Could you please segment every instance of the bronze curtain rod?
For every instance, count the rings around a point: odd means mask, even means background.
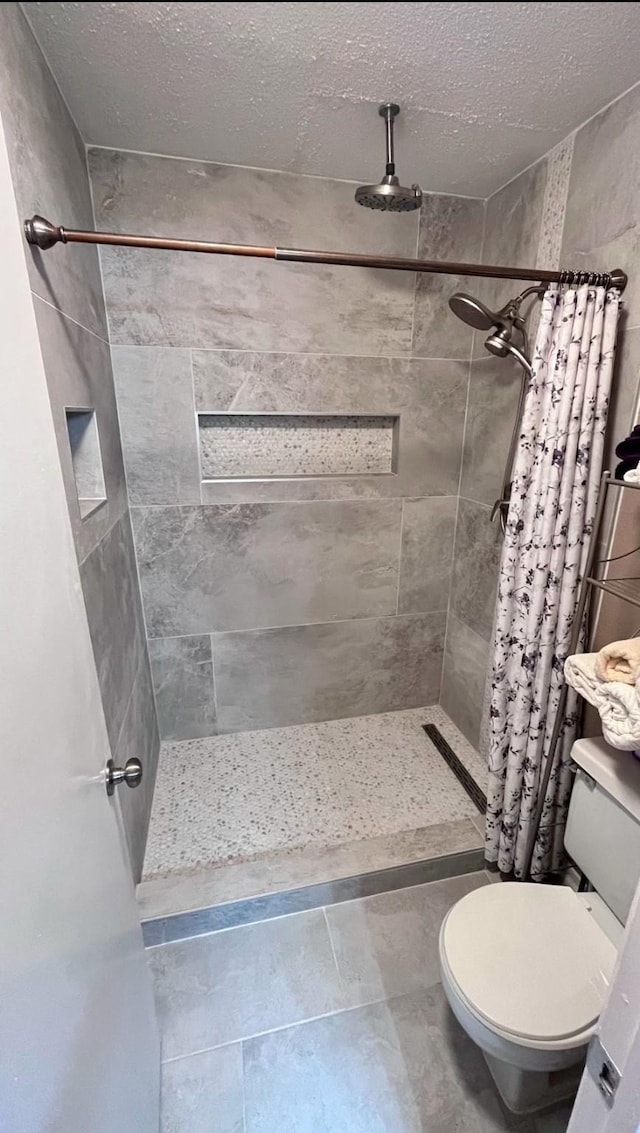
[[[37,215],[23,222],[27,242],[45,250],[59,243],[93,244],[264,258],[280,261],[339,265],[445,274],[564,283],[591,283],[617,287],[622,292],[627,284],[627,274],[619,268],[609,273],[591,273],[584,271],[555,271],[413,259],[408,258],[337,252],[222,243],[71,229],[56,225]]]

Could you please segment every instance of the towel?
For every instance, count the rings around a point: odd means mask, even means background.
[[[613,682],[617,681],[634,686],[640,677],[640,637],[611,643],[602,648],[597,655],[595,669],[596,675],[602,682]]]
[[[604,739],[612,746],[624,750],[632,751],[640,748],[640,701],[635,687],[620,681],[601,682],[596,673],[596,653],[569,656],[565,663],[565,676],[569,684],[582,696],[598,710],[601,719]]]

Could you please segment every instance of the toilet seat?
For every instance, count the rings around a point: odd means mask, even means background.
[[[618,951],[591,914],[584,899],[568,887],[518,883],[488,885],[465,896],[447,913],[440,935],[441,957],[452,986],[471,1012],[494,1032],[521,1044],[564,1046],[581,1039],[598,1021]]]

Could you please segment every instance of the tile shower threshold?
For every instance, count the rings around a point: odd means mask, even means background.
[[[295,903],[323,898],[320,887],[336,889],[341,884],[348,897],[331,896],[332,901],[351,899],[358,886],[372,886],[374,882],[365,879],[377,876],[377,891],[398,887],[393,874],[404,871],[403,886],[482,868],[483,837],[472,819],[462,818],[417,829],[326,847],[314,846],[271,854],[264,858],[148,879],[139,884],[137,894],[140,915],[146,938],[160,929],[159,922],[188,914],[199,916],[209,909],[227,908],[256,900],[266,903],[269,898],[287,896],[289,912]],[[237,910],[237,915],[253,916],[260,911],[257,904],[252,910]],[[315,896],[301,891],[317,889]],[[420,881],[406,879],[419,876]],[[267,916],[281,915],[270,911]]]
[[[150,947],[322,907],[476,872],[484,867],[484,857],[482,847],[458,853],[445,855],[373,872],[245,899],[142,921],[143,940],[146,947]]]

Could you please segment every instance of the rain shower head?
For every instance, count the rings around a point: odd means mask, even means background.
[[[355,193],[355,201],[362,206],[383,211],[402,212],[417,209],[421,206],[422,194],[420,188],[415,184],[408,188],[400,185],[399,180],[395,173],[394,153],[393,120],[401,110],[397,104],[386,103],[379,106],[379,115],[385,119],[386,127],[387,160],[385,175],[379,184],[360,186]]]

